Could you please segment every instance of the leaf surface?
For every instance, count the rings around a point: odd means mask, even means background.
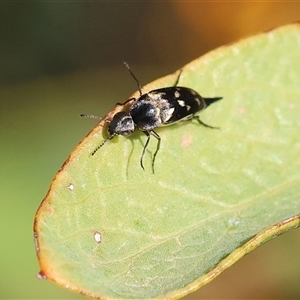
[[[102,120],[75,149],[55,177],[48,193],[37,211],[34,227],[41,274],[60,285],[84,294],[105,299],[120,298],[128,299],[171,298],[180,297],[207,283],[245,254],[272,237],[299,225],[299,216],[292,217],[300,211],[300,137],[300,24],[291,24],[217,49],[183,67],[179,85],[192,88],[205,97],[223,96],[224,99],[212,105],[200,114],[201,120],[212,126],[220,126],[219,130],[208,129],[195,122],[185,122],[157,129],[161,139],[161,147],[156,158],[154,175],[151,171],[151,161],[157,142],[153,137],[144,158],[145,172],[141,169],[139,161],[146,138],[143,133],[137,131],[130,137],[117,137],[110,141],[93,156],[89,154],[107,137],[105,124]],[[153,89],[174,85],[179,71],[143,87],[143,93]],[[110,118],[122,106],[118,106],[105,117]]]

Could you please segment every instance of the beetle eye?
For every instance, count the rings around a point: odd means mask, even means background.
[[[132,134],[135,128],[134,123],[132,118],[128,113],[124,112],[119,112],[115,114],[112,120],[109,125],[108,130],[111,135],[114,134],[127,136]]]

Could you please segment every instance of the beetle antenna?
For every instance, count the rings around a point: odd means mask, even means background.
[[[141,97],[142,93],[142,88],[138,80],[133,73],[130,68],[130,67],[127,62],[123,62],[126,67],[135,81],[136,81],[140,95]]]
[[[102,117],[95,115],[93,115],[81,114],[80,117],[87,118],[103,119],[102,118]]]
[[[92,156],[103,146],[110,140],[116,136],[117,134],[116,135],[115,133],[111,135],[107,138],[98,146],[93,150],[91,154]]]
[[[175,83],[173,86],[176,87],[177,86],[182,73],[182,69],[180,69],[180,70]]]

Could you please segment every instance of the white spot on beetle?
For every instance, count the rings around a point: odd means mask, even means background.
[[[175,98],[179,98],[180,97],[180,93],[176,90],[174,93]]]
[[[194,98],[198,105],[199,107],[201,103],[201,102],[199,98],[197,97]]]
[[[181,100],[177,100],[178,104],[182,107],[186,106],[185,105],[185,101]]]
[[[163,114],[162,118],[164,123],[168,121],[172,116],[174,112],[175,108],[171,108],[169,109],[164,111]]]
[[[97,243],[101,243],[102,239],[101,233],[99,232],[94,232],[94,239]]]
[[[164,92],[159,92],[161,93],[157,92],[153,91],[154,92],[148,93],[148,96],[153,100],[161,100],[165,94]]]

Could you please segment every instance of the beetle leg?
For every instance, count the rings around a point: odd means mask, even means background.
[[[143,158],[147,147],[149,143],[150,137],[150,135],[148,131],[143,131],[143,133],[147,136],[147,140],[144,146],[140,160],[140,164],[143,170],[145,171],[143,164]]]
[[[155,131],[151,130],[150,133],[152,135],[156,138],[158,142],[157,143],[157,147],[155,152],[153,156],[152,163],[152,171],[154,175],[154,165],[156,156],[160,148],[161,139],[160,137]]]
[[[154,175],[154,169],[155,159],[158,152],[160,148],[160,144],[161,140],[160,136],[154,131],[152,130],[150,131],[143,131],[143,132],[147,137],[146,143],[145,143],[140,160],[140,164],[143,170],[145,170],[143,164],[143,159],[144,155],[149,143],[150,139],[150,135],[154,136],[157,140],[157,147],[155,152],[153,156],[152,163],[152,171]]]
[[[207,124],[200,120],[199,116],[197,114],[195,117],[194,115],[192,119],[196,119],[197,120],[199,124],[203,125],[205,127],[213,129],[221,129],[218,127],[211,126]]]

